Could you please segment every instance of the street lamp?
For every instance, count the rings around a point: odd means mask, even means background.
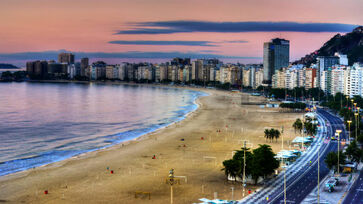
[[[356,107],[357,103],[354,103],[354,110],[356,110]]]
[[[318,182],[317,197],[317,203],[320,204],[320,144],[318,144],[319,148],[318,149]]]
[[[359,116],[360,112],[360,107],[357,107],[358,119],[359,119],[358,124],[358,128],[359,130],[360,122],[360,114]]]
[[[242,183],[243,187],[243,194],[242,194],[244,198],[245,194],[246,180],[245,167],[246,169],[246,144],[250,144],[253,148],[253,143],[246,143],[249,141],[245,140],[244,141],[244,155],[243,170],[243,179],[242,177],[243,181]]]
[[[356,138],[355,139],[357,142],[357,123],[358,123],[357,119],[358,113],[354,113],[355,117],[355,127],[356,131],[354,132],[356,132],[355,136]]]
[[[171,187],[171,194],[170,194],[171,196],[170,203],[173,204],[173,185],[176,184],[176,180],[173,178],[175,178],[174,173],[174,169],[171,169],[169,172],[169,183]]]
[[[287,167],[286,165],[284,172],[284,204],[286,204],[287,200],[286,189],[286,175]]]
[[[351,103],[352,109],[353,111],[353,107],[354,99],[351,99]]]
[[[349,107],[349,96],[346,96],[347,102],[347,107]]]
[[[305,133],[304,129],[305,129],[304,125],[305,121],[305,116],[303,116],[302,127],[302,142],[301,147],[303,151],[304,149],[304,137]]]
[[[246,183],[245,178],[245,174],[246,160],[246,139],[244,142],[244,157],[243,172],[243,198],[245,195],[245,189]]]
[[[339,153],[340,147],[340,133],[343,131],[341,130],[336,130],[336,132],[338,136],[338,167],[337,165],[338,172],[338,176],[339,174],[339,157],[340,151]]]
[[[349,129],[348,134],[348,139],[350,143],[350,137],[351,133],[350,130],[350,126],[352,122],[353,121],[349,120],[347,121],[348,125],[348,131]]]

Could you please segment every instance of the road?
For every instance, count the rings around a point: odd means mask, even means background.
[[[291,165],[290,165],[286,171],[286,197],[287,203],[301,203],[307,195],[317,186],[318,168],[318,151],[320,151],[320,181],[329,173],[329,171],[324,162],[325,156],[332,151],[337,151],[337,141],[325,140],[334,134],[337,129],[343,130],[341,134],[341,139],[345,139],[344,125],[340,119],[324,110],[318,108],[318,119],[320,126],[317,134],[317,138],[307,152]],[[284,199],[284,177],[282,172],[278,177],[266,183],[262,189],[238,202],[240,203],[283,203]]]
[[[350,204],[363,203],[363,171],[361,171],[359,176],[356,181],[351,188],[348,193],[343,202],[343,204]]]

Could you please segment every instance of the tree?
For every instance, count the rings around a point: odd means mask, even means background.
[[[277,159],[273,157],[275,156],[275,155],[269,145],[259,145],[259,147],[253,150],[253,155],[252,170],[251,174],[256,184],[260,176],[264,178],[274,172],[274,170],[278,168],[279,167],[279,163]]]
[[[252,170],[253,155],[249,148],[241,148],[243,149],[239,150],[234,154],[233,159],[233,160],[237,160],[240,161],[241,165],[238,177],[241,177],[239,178],[243,179],[243,171],[244,159],[244,155],[246,155],[246,159],[245,174],[246,176],[250,176],[252,172],[253,168]]]
[[[361,135],[358,135],[357,141],[360,143],[363,143],[363,134],[359,134]]]
[[[251,176],[254,180],[256,184],[260,177],[264,178],[274,172],[279,166],[279,162],[274,158],[275,154],[272,151],[271,147],[268,145],[259,145],[259,147],[251,152],[248,148],[244,149],[238,150],[231,160],[224,160],[223,164],[224,168],[222,169],[227,177],[231,176],[235,181],[238,177],[242,179],[243,178],[243,174],[244,154],[246,155],[246,162],[245,171],[246,169],[245,176]],[[246,151],[245,154],[244,150]]]
[[[315,135],[317,131],[317,125],[312,123],[311,120],[312,122],[311,118],[309,121],[308,119],[305,123],[304,121],[304,126],[307,134],[310,135]]]
[[[12,78],[13,76],[13,75],[10,71],[7,71],[3,72],[1,76],[4,78]]]
[[[280,136],[281,135],[280,131],[276,129],[272,129],[273,131],[273,136],[276,140],[277,142],[277,140]]]
[[[352,141],[349,146],[348,146],[346,150],[346,154],[349,159],[354,162],[360,162],[362,158],[362,149],[361,151],[357,145],[356,141]]]
[[[329,153],[328,153],[326,157],[325,162],[326,163],[328,168],[330,169],[334,169],[334,171],[338,171],[337,170],[338,157],[336,152],[331,152]],[[345,163],[345,157],[346,157],[340,150],[339,155],[339,164],[341,165]]]
[[[297,119],[296,120],[293,124],[294,125],[292,125],[295,131],[296,134],[297,129],[300,133],[300,135],[303,127],[303,124],[300,118],[299,118]]]
[[[229,175],[230,176],[236,181],[237,176],[240,174],[241,166],[241,162],[239,160],[231,159],[229,160],[225,160],[223,163],[224,168],[221,170],[224,170],[226,177],[227,175],[227,180]]]

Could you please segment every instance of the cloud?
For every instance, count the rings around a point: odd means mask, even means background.
[[[128,30],[119,30],[114,34],[168,34],[177,33],[200,32],[209,32],[230,33],[253,32],[349,32],[359,25],[336,23],[311,23],[289,22],[252,22],[254,21],[246,22],[222,22],[200,21],[159,21],[155,22],[150,22],[130,23],[129,25],[135,28]]]
[[[230,41],[223,41],[226,43],[248,43],[248,41],[242,40],[234,40]]]
[[[116,41],[112,41],[108,42],[111,44],[130,45],[170,45],[189,46],[212,46],[214,47],[218,45],[213,45],[214,42],[208,41],[124,41],[118,40]]]
[[[243,59],[261,59],[261,57],[249,56],[230,56],[207,53],[211,51],[204,50],[199,52],[179,52],[175,51],[167,52],[141,52],[137,51],[121,52],[114,52],[110,53],[102,52],[71,52],[76,55],[76,59],[79,59],[83,57],[96,58],[157,58],[165,58],[184,57],[188,57],[193,59],[202,58],[220,58]],[[58,51],[31,52],[11,53],[0,53],[0,61],[4,62],[8,61],[23,60],[21,61],[32,60],[57,60],[59,53],[64,52],[70,52],[72,51],[60,50]]]

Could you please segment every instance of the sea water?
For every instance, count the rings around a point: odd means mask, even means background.
[[[124,141],[131,140],[185,118],[185,115],[197,108],[195,102],[197,98],[207,94],[200,92],[183,89],[145,86],[125,85],[67,83],[0,83],[0,176],[59,161],[73,156],[107,147]]]

